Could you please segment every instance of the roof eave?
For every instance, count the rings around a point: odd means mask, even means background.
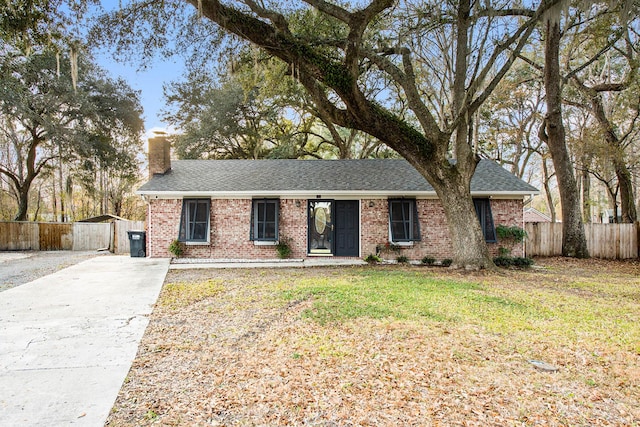
[[[334,190],[300,191],[163,191],[137,190],[136,194],[143,196],[168,199],[181,198],[195,198],[199,197],[224,198],[243,198],[266,197],[314,199],[318,198],[322,199],[341,198],[349,197],[354,198],[376,198],[399,197],[416,197],[437,198],[435,191],[370,191],[364,190],[356,191]],[[533,191],[528,190],[524,191],[471,191],[472,197],[479,197],[521,198],[541,194],[538,190]]]

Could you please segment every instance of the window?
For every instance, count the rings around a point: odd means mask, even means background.
[[[488,199],[473,199],[474,204],[484,237],[486,242],[491,243],[497,242],[496,236],[496,232],[494,226],[492,215],[490,200]]]
[[[178,240],[184,242],[208,242],[209,238],[210,201],[210,199],[184,199],[183,203]]]
[[[254,241],[278,241],[278,223],[279,199],[253,199],[250,239]]]
[[[421,240],[416,203],[415,199],[389,199],[389,208],[390,236],[392,242],[408,242]]]

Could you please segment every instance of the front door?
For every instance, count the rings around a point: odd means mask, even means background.
[[[335,202],[335,256],[355,257],[359,256],[359,201],[352,201],[341,200]]]
[[[309,222],[308,226],[309,250],[309,254],[318,255],[333,255],[333,201],[329,200],[309,200]]]
[[[359,256],[359,202],[342,200],[309,200],[308,253],[314,255]]]

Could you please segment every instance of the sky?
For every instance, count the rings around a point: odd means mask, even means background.
[[[177,79],[183,74],[184,64],[181,58],[170,60],[157,59],[144,70],[138,70],[136,64],[120,63],[115,61],[109,53],[101,53],[95,56],[99,65],[108,71],[112,78],[122,77],[132,89],[140,91],[140,100],[144,110],[145,129],[147,136],[152,136],[154,130],[170,131],[165,124],[158,115],[165,104],[163,97],[163,84]]]
[[[117,62],[112,55],[110,46],[106,46],[102,50],[94,52],[95,58],[100,66],[106,70],[112,78],[122,77],[127,82],[131,88],[140,92],[140,99],[144,112],[145,131],[147,137],[153,136],[153,131],[160,131],[171,132],[167,123],[163,122],[159,116],[160,110],[164,109],[163,85],[181,77],[185,69],[183,58],[178,57],[166,60],[158,55],[145,69],[141,69],[140,64]],[[99,5],[105,10],[112,10],[119,7],[119,0],[102,0]]]

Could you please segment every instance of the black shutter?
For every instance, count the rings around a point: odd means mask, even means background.
[[[419,222],[418,217],[417,202],[416,200],[412,200],[413,204],[413,225],[412,223],[413,230],[412,241],[421,241],[420,225]]]
[[[496,233],[492,216],[491,205],[489,199],[473,199],[474,204],[476,211],[482,230],[486,243],[493,243],[497,242]]]
[[[255,235],[254,227],[254,223],[255,217],[254,211],[256,208],[256,200],[252,200],[251,210],[250,221],[250,241],[254,241],[255,239],[254,235]]]
[[[180,223],[178,240],[182,242],[186,242],[186,234],[187,220],[186,216],[187,212],[186,205],[187,200],[183,200],[182,206]]]

